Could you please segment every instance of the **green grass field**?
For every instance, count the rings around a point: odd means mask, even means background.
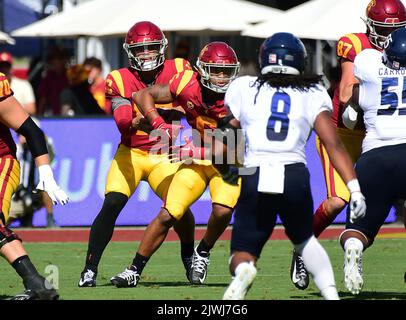
[[[59,272],[59,291],[61,299],[70,300],[103,299],[182,300],[219,300],[230,281],[228,265],[229,241],[220,241],[212,252],[208,275],[205,285],[192,287],[188,284],[180,258],[178,242],[166,242],[152,258],[144,271],[140,282],[136,288],[120,289],[110,286],[109,278],[122,270],[131,261],[138,243],[110,243],[106,250],[100,265],[96,288],[78,288],[77,284],[83,265],[87,245],[80,243],[25,243],[25,247],[39,270],[43,275],[47,266],[56,265]],[[403,277],[406,267],[406,239],[377,239],[374,245],[366,251],[363,257],[364,273],[364,288],[360,295],[354,297],[346,291],[343,282],[343,253],[336,240],[321,240],[322,244],[327,250],[333,265],[337,285],[341,299],[406,299],[406,286]],[[289,277],[291,257],[291,243],[284,240],[274,240],[266,245],[258,265],[258,275],[246,299],[267,300],[283,300],[298,299],[303,300],[322,299],[312,281],[307,291],[300,291],[294,288]],[[1,266],[3,271],[0,275],[0,298],[8,298],[22,291],[23,287],[20,279],[8,264],[2,259]]]

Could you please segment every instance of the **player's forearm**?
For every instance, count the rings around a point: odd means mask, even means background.
[[[354,76],[354,69],[353,62],[351,61],[344,61],[341,65],[342,72],[341,79],[339,85],[339,99],[341,104],[346,105],[351,98],[352,97],[354,84],[358,83],[357,79]]]
[[[143,89],[132,94],[132,98],[133,100],[144,117],[152,124],[156,118],[160,117],[159,116],[157,109],[155,107],[155,102],[153,97],[148,90],[149,89]]]
[[[44,154],[40,156],[39,156],[34,159],[35,161],[36,166],[38,167],[44,165],[49,165],[50,163],[49,156],[48,154]]]
[[[129,106],[122,106],[118,107],[114,112],[114,118],[117,126],[121,134],[125,134],[129,132],[131,130],[132,126],[132,107],[128,105]]]
[[[348,82],[346,83],[340,83],[340,91],[339,98],[340,102],[342,105],[346,105],[350,100],[351,99],[353,90],[354,82]]]

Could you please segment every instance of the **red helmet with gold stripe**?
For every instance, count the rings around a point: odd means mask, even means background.
[[[165,51],[168,42],[160,28],[151,22],[147,21],[142,21],[135,24],[131,27],[126,36],[123,46],[124,49],[127,53],[130,65],[133,68],[140,71],[149,71],[155,69],[164,63],[165,59]]]
[[[209,89],[219,93],[225,93],[231,81],[237,77],[240,67],[240,63],[234,50],[227,44],[223,42],[211,42],[202,49],[197,60],[196,65],[201,78],[201,83]]]
[[[372,0],[368,5],[366,11],[366,18],[365,22],[368,28],[368,34],[370,42],[375,46],[379,48],[382,48],[387,36],[393,31],[401,27],[406,26],[406,10],[404,5],[401,0]]]

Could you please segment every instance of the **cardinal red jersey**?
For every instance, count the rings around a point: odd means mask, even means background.
[[[353,34],[348,34],[340,38],[337,44],[336,51],[338,59],[344,59],[353,62],[357,54],[359,54],[362,50],[370,48],[375,48],[369,41],[367,34],[363,33],[351,33]],[[332,119],[334,123],[337,127],[346,128],[342,121],[343,106],[340,104],[339,97],[339,86],[337,86],[334,92],[333,103],[333,110]],[[357,124],[356,129],[364,129],[363,121]]]
[[[216,101],[209,105],[203,100],[202,91],[202,86],[200,82],[198,73],[190,70],[186,70],[172,77],[170,84],[170,88],[171,94],[175,97],[175,101],[184,109],[188,123],[195,129],[199,130],[200,134],[203,135],[204,129],[216,129],[218,121],[227,115],[227,110],[224,104],[224,94],[222,99]]]
[[[10,132],[10,130],[7,126],[0,122],[0,157],[7,155],[12,155],[14,158],[16,155],[16,146]],[[4,74],[0,73],[0,101],[2,101],[13,95],[9,82]]]
[[[147,87],[147,86],[141,79],[137,71],[131,68],[123,68],[113,71],[107,76],[106,83],[106,99],[110,101],[115,98],[123,98],[131,102],[133,109],[133,117],[140,113],[136,105],[131,99],[132,93],[138,91]],[[189,62],[183,59],[178,58],[173,60],[165,60],[163,67],[156,77],[154,84],[168,84],[171,78],[176,74],[185,70],[192,70]],[[150,150],[154,145],[156,148],[156,139],[149,139],[149,133],[140,130],[130,133],[121,135],[121,143],[130,148],[137,148],[146,151]],[[156,106],[161,115],[165,118],[168,114],[166,111],[164,114],[163,110],[171,110],[178,106],[175,102],[170,104],[156,105]]]

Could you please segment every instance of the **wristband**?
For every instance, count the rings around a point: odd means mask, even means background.
[[[152,108],[146,112],[144,116],[146,119],[147,117],[147,115],[157,110],[155,109],[157,108]]]
[[[155,130],[156,129],[158,128],[164,123],[165,123],[164,119],[160,116],[156,117],[158,118],[155,118],[151,124]]]

